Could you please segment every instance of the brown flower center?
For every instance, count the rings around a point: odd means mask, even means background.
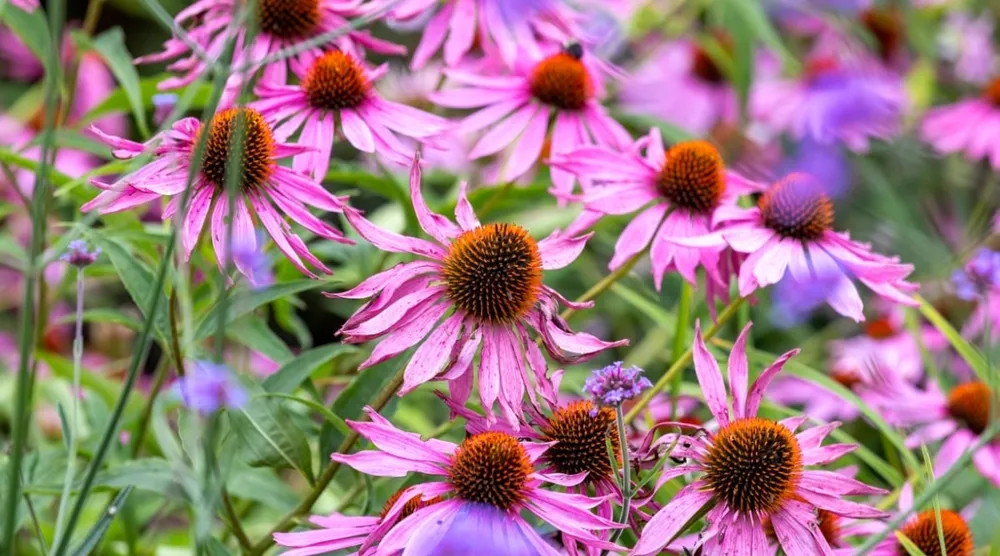
[[[692,212],[705,214],[713,211],[721,199],[726,187],[724,163],[717,149],[708,141],[696,140],[678,143],[668,150],[665,163],[656,177],[656,185],[661,194],[675,206]]]
[[[240,171],[239,186],[243,192],[263,186],[271,176],[274,170],[274,158],[275,146],[270,127],[258,111],[247,108],[231,108],[217,113],[210,122],[201,173],[204,179],[220,189],[225,188],[227,170],[230,160],[230,153],[237,140],[241,140],[242,154],[234,164],[238,164]]]
[[[616,456],[620,461],[621,451],[614,410],[608,407],[602,407],[592,417],[591,412],[595,406],[589,401],[577,401],[556,410],[552,415],[547,426],[541,430],[544,440],[558,442],[545,452],[547,458],[558,472],[572,475],[583,472],[589,472],[588,479],[597,479],[611,476],[613,471],[609,460],[606,441],[609,437]]]
[[[832,201],[828,197],[810,176],[794,172],[777,182],[761,195],[758,204],[764,225],[785,237],[807,241],[819,239],[826,231],[832,228],[834,213]]]
[[[260,31],[282,39],[298,39],[307,38],[313,35],[321,19],[319,0],[259,0],[258,7],[258,18]]]
[[[941,509],[940,513],[941,521],[941,531],[944,537],[946,552],[942,555],[935,510],[924,511],[918,514],[917,518],[902,528],[900,532],[908,538],[927,556],[972,556],[974,549],[973,538],[970,530],[962,517],[953,511]],[[901,556],[906,556],[909,552],[900,544],[896,552]]]
[[[981,382],[972,382],[956,386],[951,392],[948,398],[948,412],[953,418],[964,423],[973,433],[980,434],[985,430],[989,421],[990,409],[992,395],[989,387]]]
[[[727,78],[725,74],[705,48],[699,46],[694,48],[692,58],[691,73],[696,77],[709,84],[718,85],[726,82]],[[732,55],[734,51],[734,44],[730,36],[723,33],[716,33],[715,38],[718,43],[726,54]]]
[[[890,338],[896,334],[895,328],[887,317],[882,318],[870,321],[865,325],[865,332],[870,338],[878,340]]]
[[[991,81],[984,91],[984,98],[995,106],[1000,108],[1000,76]]]
[[[892,10],[868,9],[861,14],[861,24],[875,39],[878,52],[883,61],[891,61],[902,46],[903,32],[898,13]]]
[[[511,435],[499,432],[487,432],[467,438],[459,447],[453,456],[449,476],[459,498],[467,501],[489,504],[505,511],[511,510],[525,498],[524,488],[533,469],[523,446]]]
[[[530,80],[530,89],[533,96],[542,102],[559,109],[572,111],[581,110],[594,95],[594,87],[589,74],[579,56],[574,56],[575,52],[567,52],[563,51],[553,55],[539,62],[533,71]]]
[[[776,422],[760,418],[736,420],[720,430],[713,440],[705,461],[705,480],[715,495],[733,510],[740,512],[771,513],[779,508],[782,502],[793,496],[802,472],[801,453],[797,440],[788,428]]]
[[[302,86],[306,93],[310,104],[316,108],[333,111],[358,107],[366,98],[370,89],[370,84],[360,64],[352,56],[337,50],[326,53],[315,61],[302,82]]]
[[[410,499],[405,502],[403,507],[397,518],[397,522],[401,521],[418,510],[444,500],[440,497],[436,497],[428,500],[423,500],[420,495],[413,495]],[[391,509],[405,492],[405,488],[397,491],[387,500],[380,512],[380,519],[384,520]]]
[[[444,260],[443,274],[449,299],[461,310],[483,321],[495,323],[510,322],[524,318],[538,300],[542,286],[542,264],[537,244],[527,231],[517,225],[504,223],[495,223],[482,226],[464,233],[455,240]]]
[[[834,370],[831,374],[831,378],[849,390],[853,390],[854,387],[862,381],[856,372],[845,370]]]

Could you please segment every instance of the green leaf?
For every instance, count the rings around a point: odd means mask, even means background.
[[[101,104],[95,107],[81,119],[82,124],[87,124],[109,113],[129,111],[132,106],[129,96],[123,88],[117,88],[108,95]],[[163,91],[158,90],[158,84],[168,76],[161,74],[142,78],[139,82],[139,88],[142,110],[146,112],[154,110],[152,98]],[[210,97],[211,91],[210,83],[199,82],[174,92],[181,98],[190,92],[193,96],[188,109],[197,110],[204,108]]]
[[[251,466],[264,466],[274,468],[294,468],[311,482],[314,480],[311,462],[311,452],[304,431],[295,426],[290,415],[276,401],[263,398],[253,398],[241,411],[231,413],[234,427],[244,439],[247,459]]]
[[[360,419],[363,409],[377,394],[391,382],[394,376],[409,358],[413,351],[412,349],[399,356],[361,371],[337,397],[332,406],[333,413],[343,419]],[[328,423],[324,423],[320,436],[320,463],[325,466],[329,460],[330,455],[347,436]],[[391,417],[391,411],[382,410],[381,414],[387,418]]]
[[[9,0],[6,0],[7,5],[3,12],[3,21],[45,66],[49,58],[48,52],[53,42],[49,30],[44,11],[39,9],[29,13],[11,6]],[[46,68],[47,73],[52,68]]]
[[[118,242],[105,237],[96,232],[89,235],[93,241],[109,259],[117,272],[133,301],[146,318],[153,318],[154,331],[161,342],[165,345],[170,335],[169,318],[165,309],[169,306],[164,292],[157,292],[161,296],[156,314],[152,316],[148,314],[149,289],[154,280],[153,271],[143,262],[130,252]]]
[[[722,4],[727,11],[732,11],[737,20],[749,29],[774,52],[781,56],[784,63],[794,63],[795,57],[785,46],[767,14],[764,10],[763,4],[759,2],[749,2],[745,0],[726,0]]]
[[[295,356],[285,343],[277,336],[264,319],[256,319],[251,316],[236,321],[228,325],[225,332],[227,338],[260,353],[280,365],[289,362]]]
[[[900,531],[895,531],[894,533],[896,538],[899,543],[906,551],[909,556],[927,556],[924,552],[905,535]]]
[[[283,399],[295,402],[304,405],[322,415],[326,421],[342,434],[346,435],[350,434],[350,429],[343,420],[320,403],[310,399],[302,398],[290,394],[276,393],[266,393],[261,396],[265,398],[269,397]]]
[[[311,280],[307,279],[277,284],[265,289],[254,290],[243,287],[232,294],[226,309],[226,320],[227,324],[262,306],[284,297],[293,295],[306,291],[323,287],[328,288],[335,286],[338,282],[334,280]],[[194,341],[199,342],[211,336],[215,331],[217,326],[216,303],[202,316],[197,325]]]
[[[920,296],[916,294],[915,298],[920,304],[919,309],[922,315],[930,321],[940,333],[946,337],[951,345],[965,361],[976,373],[980,379],[986,383],[990,382],[989,375],[985,361],[981,354],[970,344],[959,333],[933,306]]]
[[[26,158],[8,148],[0,148],[0,162],[1,162],[27,170],[34,173],[39,172],[40,162]],[[51,166],[48,168],[49,176],[49,181],[56,186],[62,186],[74,180],[71,177]]]
[[[129,496],[133,490],[133,486],[128,486],[121,490],[108,507],[107,511],[104,514],[91,529],[80,544],[72,551],[72,554],[83,556],[91,554],[98,545]]]
[[[340,344],[328,344],[304,352],[294,359],[286,363],[276,372],[265,379],[262,386],[268,393],[291,393],[318,368],[341,355],[358,351],[356,347]]]
[[[298,495],[283,481],[270,470],[237,465],[226,477],[227,490],[240,499],[252,500],[279,511],[285,512],[296,506],[299,501]]]
[[[209,537],[205,543],[205,551],[207,556],[231,556],[232,552],[219,540]]]
[[[191,473],[189,469],[161,458],[147,458],[123,462],[101,472],[95,477],[94,488],[120,489],[132,486],[139,489],[177,498],[187,498],[186,493],[199,488],[197,480]]]
[[[121,325],[133,330],[140,330],[142,325],[141,321],[133,316],[122,311],[111,309],[91,309],[83,312],[81,316],[85,322],[98,323],[109,323]],[[60,317],[57,322],[66,324],[75,322],[76,315],[72,313]]]
[[[103,33],[92,40],[81,32],[73,32],[73,37],[77,44],[98,53],[105,62],[117,80],[127,99],[140,131],[143,136],[148,136],[149,132],[139,79],[133,60],[124,43],[124,34],[120,28],[116,27]],[[86,80],[86,75],[80,77]]]

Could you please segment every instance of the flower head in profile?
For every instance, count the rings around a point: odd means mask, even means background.
[[[622,109],[631,113],[653,116],[666,122],[673,124],[698,136],[705,136],[719,123],[731,124],[737,121],[739,106],[737,93],[724,72],[706,50],[694,41],[678,40],[663,45],[651,54],[633,71],[622,85],[618,98]],[[733,49],[732,39],[724,35],[717,35],[716,39],[721,48],[731,53]]]
[[[491,523],[496,527],[481,531],[483,548],[496,550],[496,544],[505,542],[503,531],[517,532],[517,547],[526,542],[534,554],[557,556],[559,552],[547,543],[520,515],[526,510],[557,529],[592,547],[613,550],[621,548],[597,537],[593,531],[622,527],[611,520],[594,515],[589,510],[601,503],[604,499],[543,489],[547,483],[574,487],[585,477],[543,473],[535,469],[535,462],[552,445],[519,440],[507,432],[493,431],[470,435],[459,445],[439,440],[423,441],[418,435],[401,431],[370,408],[365,408],[372,422],[347,422],[362,437],[372,442],[376,449],[347,455],[333,454],[332,459],[372,476],[403,477],[413,472],[434,476],[439,480],[411,486],[409,492],[426,500],[441,496],[444,500],[416,511],[389,531],[379,542],[379,553],[394,553],[420,538],[422,546],[438,546],[457,521],[468,519],[479,505],[492,507]],[[399,500],[389,514],[403,505]]]
[[[904,536],[924,554],[941,554],[941,539],[943,535],[946,556],[972,556],[975,552],[974,538],[969,523],[980,505],[975,501],[958,511],[941,507],[938,513],[934,508],[914,508],[914,492],[911,484],[906,482],[901,489],[898,504],[898,514],[910,515],[894,533],[889,535],[870,551],[871,556],[896,556],[900,554],[908,554],[907,550],[899,540],[898,535]],[[884,530],[883,525],[876,528],[868,527],[865,533],[870,534]],[[940,515],[941,527],[938,527],[938,515]]]
[[[979,299],[985,294],[996,288],[1000,287],[1000,253],[984,247],[979,249],[960,270],[953,272],[952,283],[957,296],[962,299],[968,301]]]
[[[715,146],[704,140],[682,141],[665,150],[659,129],[654,128],[628,150],[622,151],[604,146],[585,146],[552,156],[550,163],[554,170],[565,171],[592,185],[579,197],[585,208],[576,226],[585,227],[587,218],[595,220],[602,215],[636,214],[619,236],[609,268],[615,270],[649,246],[655,287],[659,290],[666,272],[674,270],[690,283],[697,285],[697,268],[702,267],[708,276],[709,297],[716,291],[728,293],[731,271],[724,244],[701,247],[682,246],[671,240],[676,237],[698,237],[713,232],[720,209],[733,208],[740,194],[751,192],[744,185],[745,179],[726,169],[721,155]]]
[[[875,494],[883,491],[830,471],[807,469],[808,466],[828,464],[855,449],[856,445],[838,444],[822,446],[822,441],[840,423],[833,423],[795,433],[808,416],[797,416],[781,421],[774,421],[756,416],[767,386],[798,349],[783,354],[749,386],[746,346],[750,328],[748,323],[733,346],[728,365],[732,408],[718,364],[705,345],[698,325],[694,345],[694,366],[706,403],[720,428],[704,437],[666,435],[660,440],[674,446],[671,457],[686,458],[687,463],[665,470],[657,482],[657,488],[673,478],[692,473],[701,475],[684,488],[647,523],[633,553],[641,556],[659,553],[700,510],[714,503],[705,516],[710,526],[702,538],[704,554],[766,554],[768,544],[764,524],[765,519],[769,520],[781,546],[789,556],[830,553],[830,546],[818,531],[817,510],[825,510],[840,516],[860,518],[878,518],[885,515],[874,508],[842,499],[845,495]]]
[[[937,151],[944,154],[961,153],[971,161],[987,160],[995,170],[1000,170],[1000,143],[993,139],[1000,129],[1000,90],[1000,75],[989,82],[979,96],[965,99],[953,104],[937,107],[928,111],[921,125],[920,136]]]
[[[72,265],[81,268],[88,266],[96,261],[101,252],[100,247],[90,250],[86,240],[78,239],[70,242],[66,252],[60,256],[60,260],[67,262]]]
[[[427,499],[405,487],[393,494],[383,506],[378,516],[349,516],[337,513],[326,516],[312,516],[308,521],[318,529],[305,531],[274,534],[274,540],[278,545],[290,549],[282,553],[287,556],[306,556],[316,554],[322,554],[354,547],[361,547],[357,553],[364,556],[375,556],[378,544],[388,531],[418,510],[440,502],[440,496]]]
[[[382,338],[363,368],[385,361],[424,341],[406,365],[401,393],[409,392],[427,380],[448,379],[452,396],[463,405],[471,393],[474,367],[478,367],[480,401],[491,419],[495,402],[509,423],[517,424],[525,391],[537,406],[536,389],[548,400],[555,400],[554,388],[546,373],[545,356],[528,334],[530,328],[540,333],[546,351],[559,362],[581,362],[608,348],[627,344],[627,340],[606,343],[588,334],[572,332],[558,313],[558,304],[577,308],[591,305],[571,303],[542,282],[544,270],[562,268],[576,259],[590,235],[572,237],[558,231],[538,243],[521,227],[512,223],[480,224],[462,186],[456,207],[457,224],[429,210],[421,192],[419,160],[415,160],[410,175],[410,192],[419,224],[434,241],[404,236],[378,228],[353,209],[347,209],[346,217],[361,236],[383,251],[416,254],[420,260],[401,264],[368,278],[356,287],[334,297],[352,299],[370,299],[340,329],[346,343],[360,343]]]
[[[869,245],[851,240],[849,234],[833,231],[834,209],[831,199],[817,179],[807,174],[792,173],[769,186],[758,184],[751,186],[761,192],[757,207],[747,209],[735,208],[718,217],[719,230],[699,238],[675,239],[679,244],[703,247],[727,245],[735,251],[748,256],[739,269],[738,282],[740,296],[746,296],[757,289],[774,284],[786,277],[797,287],[807,287],[819,277],[835,278],[822,297],[835,311],[856,321],[864,321],[863,303],[853,281],[857,280],[882,297],[895,303],[912,306],[917,305],[909,294],[917,287],[904,279],[912,272],[913,266],[872,252]]]
[[[652,387],[652,383],[645,377],[640,375],[645,371],[635,366],[627,367],[620,361],[595,371],[587,378],[583,389],[585,393],[591,395],[596,404],[606,406],[620,406],[626,401],[635,398],[643,391]],[[592,413],[596,414],[596,407]]]
[[[186,38],[175,36],[167,40],[161,52],[137,58],[136,63],[172,62],[166,69],[179,73],[176,77],[166,79],[157,84],[160,90],[170,90],[188,86],[204,74],[209,65],[218,61],[225,52],[230,28],[235,30],[237,48],[230,63],[235,69],[245,65],[254,71],[263,67],[265,77],[272,81],[284,83],[287,78],[288,62],[284,59],[268,61],[269,57],[284,49],[346,27],[349,19],[365,12],[361,0],[260,0],[256,4],[256,34],[251,37],[240,20],[247,2],[241,0],[198,0],[177,14],[174,24],[187,29]],[[404,47],[375,38],[366,31],[352,30],[296,54],[290,59],[306,64],[327,50],[336,49],[360,55],[365,48],[381,54],[404,54]],[[201,51],[194,51],[188,41],[193,41]]]
[[[373,71],[366,69],[358,59],[345,51],[331,50],[306,64],[292,60],[291,70],[300,80],[298,84],[286,85],[284,81],[262,80],[254,90],[259,99],[252,104],[270,121],[275,123],[277,137],[282,140],[299,131],[299,142],[315,147],[315,151],[305,152],[294,157],[293,168],[322,181],[329,166],[334,139],[338,133],[359,151],[380,155],[401,165],[407,165],[413,157],[413,147],[402,143],[399,136],[417,140],[423,140],[444,130],[447,124],[446,120],[409,106],[383,99],[373,87],[373,82],[388,70],[384,65]]]
[[[300,154],[311,149],[275,141],[270,125],[256,109],[234,108],[220,111],[205,125],[193,117],[179,120],[168,130],[143,143],[108,135],[92,128],[94,134],[112,147],[112,155],[119,159],[131,159],[150,152],[154,157],[148,164],[109,183],[94,179],[90,182],[103,191],[83,207],[83,211],[97,210],[104,214],[122,211],[166,197],[171,198],[162,215],[164,219],[177,217],[183,255],[189,258],[208,219],[219,268],[226,268],[227,215],[232,215],[232,243],[244,252],[258,250],[254,219],[266,230],[282,253],[300,270],[310,276],[317,276],[305,263],[325,274],[332,272],[313,255],[283,217],[282,212],[316,236],[342,243],[350,243],[338,229],[310,213],[307,207],[340,213],[346,206],[346,198],[334,197],[318,183],[278,163],[280,159]],[[226,189],[230,154],[238,130],[243,136],[239,175],[232,204]],[[187,207],[181,207],[197,143],[202,133],[208,133],[203,160],[192,185]],[[232,257],[236,268],[247,277],[260,270],[247,257]]]
[[[480,109],[456,123],[454,130],[459,133],[485,132],[468,155],[471,160],[505,151],[499,178],[501,182],[513,181],[529,171],[541,157],[546,143],[552,156],[565,153],[579,146],[594,144],[625,150],[631,143],[631,138],[626,130],[608,114],[599,101],[604,92],[601,72],[609,69],[583,49],[578,43],[572,43],[561,49],[521,60],[511,75],[492,76],[476,74],[454,69],[445,72],[453,85],[436,93],[430,98],[439,105],[460,109],[475,108]],[[563,198],[573,192],[575,177],[564,170],[552,169],[553,193]]]
[[[907,447],[914,448],[942,440],[934,459],[935,474],[947,471],[958,458],[975,444],[979,435],[986,431],[990,423],[991,405],[998,403],[996,392],[986,383],[976,380],[959,384],[945,394],[933,380],[923,389],[906,381],[890,368],[879,366],[873,367],[874,379],[863,395],[863,399],[876,409],[890,424],[911,428],[913,432],[906,439]],[[982,476],[1000,487],[1000,442],[994,439],[973,454],[973,463]]]
[[[187,373],[178,380],[176,387],[185,405],[196,412],[207,415],[224,408],[239,409],[248,401],[248,395],[233,373],[227,366],[206,361],[196,361],[187,366]]]
[[[389,15],[390,22],[404,23],[426,21],[421,26],[421,38],[411,60],[411,69],[421,69],[438,52],[443,50],[443,59],[448,66],[457,66],[478,48],[489,55],[498,57],[508,66],[514,66],[519,54],[538,55],[550,44],[563,42],[579,34],[578,24],[580,17],[573,3],[562,0],[461,0],[441,4],[435,0],[403,0],[399,2],[376,0],[369,5],[371,10],[381,10],[387,5],[394,6]]]

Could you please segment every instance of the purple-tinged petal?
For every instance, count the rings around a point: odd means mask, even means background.
[[[581,236],[571,237],[562,233],[557,230],[538,243],[538,247],[543,269],[550,270],[564,268],[576,260],[585,247],[588,240],[593,236],[592,232]]]
[[[749,371],[746,350],[746,344],[753,323],[748,321],[731,349],[728,366],[730,391],[733,397],[733,419],[738,420],[748,417],[745,411],[746,402],[748,391],[748,379]]]
[[[685,487],[675,495],[669,503],[658,511],[645,526],[639,539],[632,551],[633,556],[646,556],[656,554],[675,537],[683,532],[682,527],[707,504],[712,500],[713,494],[707,490],[701,490],[705,485],[696,482]]]
[[[459,338],[464,317],[461,313],[454,313],[441,324],[416,351],[404,370],[404,382],[399,395],[406,394],[421,384],[430,380],[437,376],[445,366]]]
[[[706,348],[700,328],[700,321],[696,321],[693,359],[696,375],[707,405],[721,427],[725,427],[729,424],[730,419],[728,399],[721,371],[716,360]],[[755,411],[749,414],[754,415]]]
[[[421,175],[419,155],[415,155],[410,171],[409,184],[411,199],[419,224],[424,231],[444,246],[449,246],[452,240],[462,233],[461,229],[445,217],[432,212],[427,205],[423,196],[421,188]]]
[[[783,354],[770,366],[764,370],[758,378],[754,381],[747,399],[746,412],[746,416],[755,416],[758,410],[765,391],[773,378],[781,370],[788,359],[799,353],[800,350],[796,348]]]
[[[379,228],[363,217],[361,213],[348,207],[344,212],[345,217],[360,235],[381,250],[396,253],[410,253],[442,261],[446,255],[444,249],[428,241],[416,238],[411,238]]]

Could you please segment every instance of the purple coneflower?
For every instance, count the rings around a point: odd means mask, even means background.
[[[372,299],[347,320],[340,332],[347,343],[359,343],[382,338],[362,369],[403,353],[427,337],[406,366],[401,394],[408,392],[425,382],[438,378],[450,380],[451,395],[463,405],[471,392],[475,354],[483,347],[478,367],[480,399],[491,420],[493,403],[498,401],[502,412],[510,424],[518,423],[525,389],[536,404],[531,374],[546,399],[556,400],[542,352],[529,337],[528,328],[538,331],[549,354],[560,362],[581,362],[610,347],[627,345],[628,341],[606,342],[588,334],[572,332],[558,313],[559,303],[575,308],[592,305],[571,303],[542,282],[543,271],[565,267],[578,257],[590,235],[571,237],[558,230],[538,243],[522,227],[511,223],[479,224],[462,185],[456,207],[457,225],[428,209],[421,192],[419,160],[415,160],[410,175],[410,192],[420,227],[436,241],[407,237],[378,228],[353,209],[346,209],[345,216],[361,236],[383,251],[416,254],[422,259],[398,265],[368,278],[351,290],[334,296],[349,299]]]
[[[906,483],[900,492],[898,506],[899,513],[913,513],[895,533],[906,537],[924,554],[932,555],[941,553],[939,530],[937,523],[937,512],[932,508],[914,512],[913,501],[913,489],[910,483]],[[974,538],[969,523],[980,505],[975,501],[959,511],[944,508],[940,509],[941,526],[940,530],[945,542],[945,555],[950,556],[972,556],[975,552]],[[868,553],[872,556],[895,556],[908,553],[906,548],[900,543],[896,535],[890,534]],[[883,530],[885,526],[871,527],[872,523],[867,523],[863,534],[870,535]]]
[[[232,212],[233,243],[245,250],[256,250],[254,214],[278,247],[298,269],[310,276],[316,276],[303,261],[327,275],[332,272],[309,251],[302,239],[292,231],[281,215],[286,214],[303,227],[321,237],[342,243],[350,243],[339,230],[311,214],[306,207],[315,207],[326,211],[341,212],[346,206],[346,198],[335,197],[313,180],[279,164],[277,160],[307,152],[311,147],[291,145],[274,141],[270,124],[254,109],[236,108],[218,112],[205,127],[195,118],[180,119],[171,128],[142,143],[105,134],[94,128],[92,132],[112,147],[112,155],[119,159],[131,159],[145,153],[153,153],[153,160],[138,170],[122,177],[113,183],[91,180],[102,192],[82,207],[84,211],[97,210],[103,213],[118,212],[165,197],[172,197],[162,215],[163,220],[182,213],[184,221],[178,223],[184,256],[189,257],[211,212],[211,236],[220,269],[226,266],[226,216],[230,212],[229,193],[225,190],[231,144],[238,125],[243,124],[243,149]],[[200,172],[195,178],[186,213],[178,206],[184,195],[195,147],[201,132],[209,133]],[[250,277],[255,271],[238,258],[233,261],[241,273]]]
[[[436,481],[411,486],[409,492],[427,499],[442,497],[446,500],[419,509],[390,530],[379,542],[379,551],[389,554],[405,548],[412,539],[439,538],[474,505],[489,505],[497,510],[496,527],[482,531],[484,547],[492,548],[506,541],[503,535],[490,535],[490,531],[519,531],[537,554],[551,556],[560,555],[520,516],[524,509],[560,531],[589,546],[613,550],[621,547],[598,538],[593,531],[623,527],[611,520],[596,516],[588,510],[602,503],[604,499],[543,489],[546,483],[573,487],[583,481],[584,475],[568,476],[537,471],[534,464],[552,444],[518,440],[507,432],[493,431],[470,435],[459,445],[439,440],[422,441],[417,434],[401,431],[370,408],[365,408],[372,422],[347,421],[362,437],[372,442],[377,449],[347,455],[334,453],[331,458],[369,475],[395,477],[418,473],[441,477]],[[398,512],[404,502],[398,500],[389,513]]]
[[[912,272],[912,265],[902,264],[897,259],[874,254],[868,245],[851,240],[848,234],[833,231],[834,210],[832,201],[814,177],[794,172],[770,186],[759,184],[752,186],[762,191],[757,207],[746,209],[736,207],[716,216],[720,230],[699,238],[675,239],[683,245],[709,247],[727,245],[737,252],[748,255],[740,267],[738,282],[740,296],[747,296],[755,290],[776,283],[787,275],[795,283],[806,286],[818,276],[830,273],[837,276],[836,284],[827,291],[824,298],[835,311],[856,321],[864,321],[862,300],[851,279],[856,279],[881,296],[896,303],[912,306],[917,304],[908,293],[916,289],[916,285],[906,282],[905,278]]]
[[[945,154],[962,153],[971,161],[988,160],[994,169],[1000,170],[1000,143],[997,139],[1000,134],[1000,76],[988,83],[981,96],[960,101],[954,104],[938,107],[928,111],[920,130],[921,137],[939,152]]]
[[[317,149],[296,156],[292,168],[322,181],[329,166],[334,138],[337,131],[360,151],[381,155],[401,165],[407,165],[412,160],[414,149],[402,143],[397,135],[420,140],[442,132],[448,124],[446,120],[412,107],[383,99],[372,87],[372,83],[387,72],[386,65],[370,72],[351,54],[336,50],[325,53],[306,65],[296,61],[290,62],[291,70],[301,81],[295,85],[287,85],[282,81],[263,79],[254,90],[259,99],[251,105],[275,124],[275,135],[281,141],[300,131],[298,142]]]
[[[594,144],[624,151],[631,146],[631,138],[626,130],[608,114],[598,101],[604,92],[598,61],[584,51],[579,44],[574,43],[544,57],[519,59],[513,75],[487,76],[449,69],[446,74],[456,86],[439,91],[430,98],[446,108],[480,108],[456,124],[455,131],[462,133],[487,130],[469,154],[471,160],[497,153],[509,147],[500,172],[500,182],[512,182],[528,171],[540,159],[547,142],[551,156],[560,155],[580,146]],[[553,193],[563,198],[573,192],[574,177],[565,170],[552,169]],[[546,141],[552,120],[551,140]]]
[[[638,556],[656,554],[675,537],[699,510],[714,502],[706,517],[710,528],[703,536],[704,554],[765,554],[768,546],[764,523],[768,519],[783,550],[790,556],[810,556],[829,552],[831,547],[820,532],[817,511],[825,510],[840,516],[863,518],[878,518],[886,515],[873,508],[841,498],[847,495],[880,493],[884,492],[832,471],[806,469],[806,466],[829,464],[857,447],[849,444],[821,445],[822,441],[840,423],[834,423],[794,433],[808,418],[803,415],[776,422],[756,416],[768,384],[798,349],[783,354],[748,387],[748,364],[745,347],[751,325],[743,329],[732,350],[728,365],[729,382],[733,397],[731,410],[722,374],[716,361],[707,349],[697,323],[694,350],[695,370],[707,404],[720,428],[704,437],[665,435],[661,441],[670,445],[678,441],[670,456],[687,459],[688,463],[665,470],[657,482],[658,487],[673,478],[690,473],[702,473],[701,477],[685,487],[647,523],[633,553]]]
[[[243,46],[234,53],[231,65],[236,68],[248,63],[254,71],[268,57],[284,49],[348,25],[348,18],[363,14],[362,0],[259,0],[256,7],[256,25],[257,33],[248,44],[247,28],[237,21],[246,4],[243,0],[199,0],[177,14],[175,24],[187,27],[188,38],[200,46],[209,59],[205,60],[179,37],[172,37],[166,41],[162,52],[137,58],[136,63],[152,63],[176,60],[167,67],[170,71],[180,72],[179,76],[162,80],[157,86],[162,90],[177,89],[191,84],[201,76],[209,65],[220,58],[229,39],[229,29],[236,29],[236,43]],[[323,44],[301,52],[290,58],[306,65],[324,52],[335,48],[358,55],[364,47],[381,54],[404,54],[405,47],[377,39],[367,32],[354,30]],[[285,83],[287,76],[287,64],[284,59],[267,64],[264,68],[264,75],[271,81]]]

